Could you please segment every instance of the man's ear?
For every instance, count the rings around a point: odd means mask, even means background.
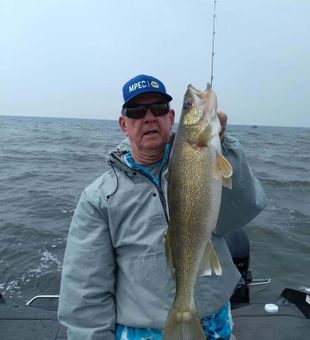
[[[127,134],[127,128],[126,121],[124,117],[124,116],[121,115],[119,118],[119,125],[124,133]]]
[[[172,128],[173,125],[175,120],[175,111],[172,109],[170,109],[169,114],[170,127]]]

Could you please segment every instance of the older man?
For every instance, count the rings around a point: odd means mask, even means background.
[[[68,340],[100,339],[105,340],[123,339],[136,340],[145,338],[154,340],[162,338],[162,330],[175,293],[175,283],[168,270],[164,247],[164,238],[168,224],[167,201],[168,162],[173,139],[172,128],[176,112],[170,108],[171,96],[167,94],[164,84],[152,76],[138,75],[127,82],[123,87],[123,95],[124,101],[119,122],[120,127],[128,137],[124,142],[108,154],[107,159],[110,169],[84,190],[74,214],[69,232],[62,273],[59,307],[59,320],[68,328]],[[226,123],[224,114],[218,114],[222,122],[221,140],[223,153],[230,161],[234,169],[232,191],[223,189],[222,205],[218,222],[212,240],[223,269],[223,276],[200,277],[196,283],[195,302],[207,339],[229,339],[232,331],[232,324],[229,301],[231,295],[239,279],[239,273],[233,263],[223,236],[234,228],[242,227],[258,214],[266,205],[265,195],[258,181],[249,169],[246,159],[237,140],[224,134]]]

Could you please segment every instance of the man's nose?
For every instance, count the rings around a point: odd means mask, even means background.
[[[147,111],[145,116],[145,120],[147,121],[152,120],[150,121],[155,120],[156,120],[156,117],[153,113],[150,108],[147,108]]]

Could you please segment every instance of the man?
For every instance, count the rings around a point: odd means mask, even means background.
[[[145,75],[138,75],[126,83],[123,87],[124,102],[119,120],[120,127],[128,137],[117,149],[109,153],[107,158],[110,169],[84,190],[74,214],[70,228],[63,266],[59,306],[59,321],[67,327],[69,340],[100,339],[104,340],[121,339],[137,340],[142,338],[153,339],[161,339],[162,330],[175,293],[175,283],[169,272],[164,250],[164,239],[168,223],[166,198],[168,175],[167,165],[173,140],[171,132],[175,117],[175,113],[170,107],[171,96],[167,94],[164,84],[156,78]],[[230,297],[239,279],[239,273],[233,263],[223,236],[234,228],[242,227],[258,214],[266,205],[265,195],[259,183],[250,170],[245,157],[237,141],[223,133],[225,129],[225,115],[219,113],[222,123],[222,145],[223,153],[230,161],[234,170],[232,191],[223,189],[222,205],[218,223],[212,240],[223,269],[223,275],[198,278],[196,286],[195,299],[196,306],[208,339],[230,339],[232,326],[229,302]]]

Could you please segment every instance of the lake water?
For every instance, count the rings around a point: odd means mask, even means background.
[[[77,119],[67,119],[0,116],[0,290],[8,304],[23,304],[34,295],[43,294],[58,294],[62,264],[68,230],[73,212],[83,188],[89,184],[106,170],[105,154],[124,138],[116,121]],[[238,138],[247,155],[250,166],[262,183],[268,197],[268,207],[246,227],[251,247],[251,268],[253,276],[259,278],[272,277],[271,285],[252,287],[254,301],[261,299],[268,301],[274,300],[285,287],[296,288],[310,288],[310,129],[297,128],[237,126],[233,125],[228,127],[228,132]]]

